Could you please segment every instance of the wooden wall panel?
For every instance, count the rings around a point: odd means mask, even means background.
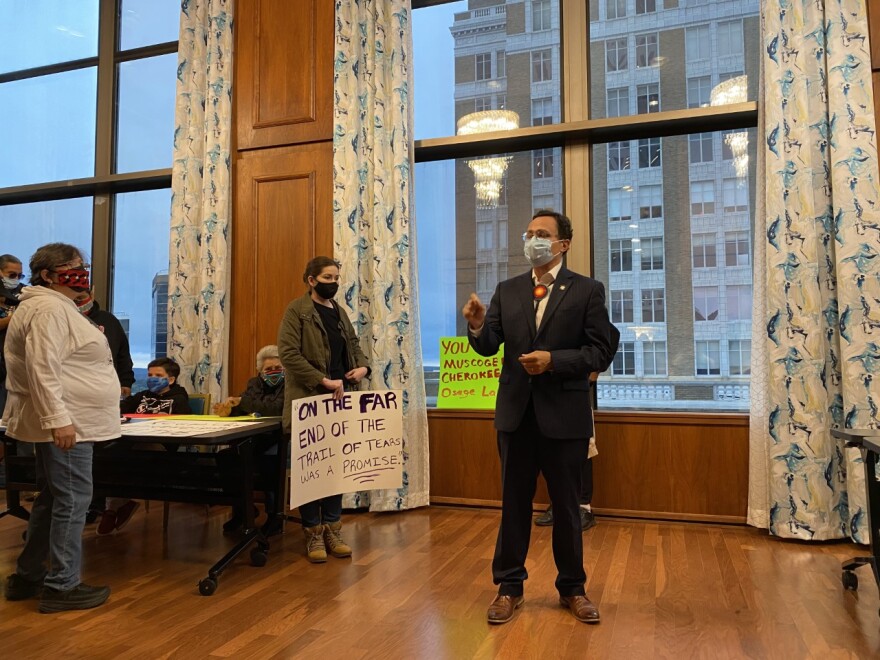
[[[872,69],[876,71],[880,69],[880,3],[876,0],[866,0],[866,6],[868,10],[869,26],[869,38],[871,45],[871,51]],[[875,90],[878,89],[875,81]]]
[[[746,515],[748,472],[748,417],[743,415],[684,415],[601,413],[596,414],[600,453],[594,460],[594,507],[599,513],[687,520],[711,520],[743,523]],[[431,461],[431,498],[433,502],[496,506],[500,505],[500,468],[491,413],[429,411]],[[542,483],[535,497],[536,506],[542,507],[549,501]]]
[[[237,140],[238,150],[332,139],[333,100],[334,0],[241,0],[237,3],[235,72]]]
[[[230,382],[230,392],[239,392],[254,373],[254,358],[256,350],[263,345],[276,342],[279,323],[287,304],[305,291],[302,276],[306,261],[319,254],[332,254],[332,142],[323,142],[292,147],[242,152],[236,164],[235,177],[237,192],[233,225],[233,281],[231,299],[232,324]]]

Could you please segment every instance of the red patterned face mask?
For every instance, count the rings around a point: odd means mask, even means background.
[[[58,270],[54,271],[58,276],[57,284],[67,287],[77,292],[85,292],[90,290],[90,273],[88,269],[82,268],[70,268],[72,269]]]

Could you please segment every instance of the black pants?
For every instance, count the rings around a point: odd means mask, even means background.
[[[579,508],[583,464],[588,450],[588,439],[563,440],[544,437],[538,426],[532,403],[530,401],[519,428],[513,433],[498,432],[498,445],[502,470],[502,515],[492,567],[494,584],[499,585],[499,594],[517,596],[523,593],[523,583],[528,577],[525,565],[532,525],[532,505],[539,471],[544,474],[554,512],[555,523],[552,532],[552,549],[558,573],[555,586],[561,596],[584,595],[586,576],[583,566],[583,547]]]
[[[593,472],[592,459],[585,459],[583,463],[581,475],[581,487],[579,501],[580,505],[587,505],[591,504],[593,493]]]

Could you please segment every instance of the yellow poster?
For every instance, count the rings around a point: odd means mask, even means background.
[[[480,356],[471,348],[466,337],[440,337],[440,379],[437,402],[437,408],[478,409],[494,409],[503,356],[503,345],[497,354],[491,357]]]

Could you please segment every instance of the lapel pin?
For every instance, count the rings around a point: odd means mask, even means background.
[[[565,285],[561,285],[560,288],[560,290],[565,290],[566,286]]]

